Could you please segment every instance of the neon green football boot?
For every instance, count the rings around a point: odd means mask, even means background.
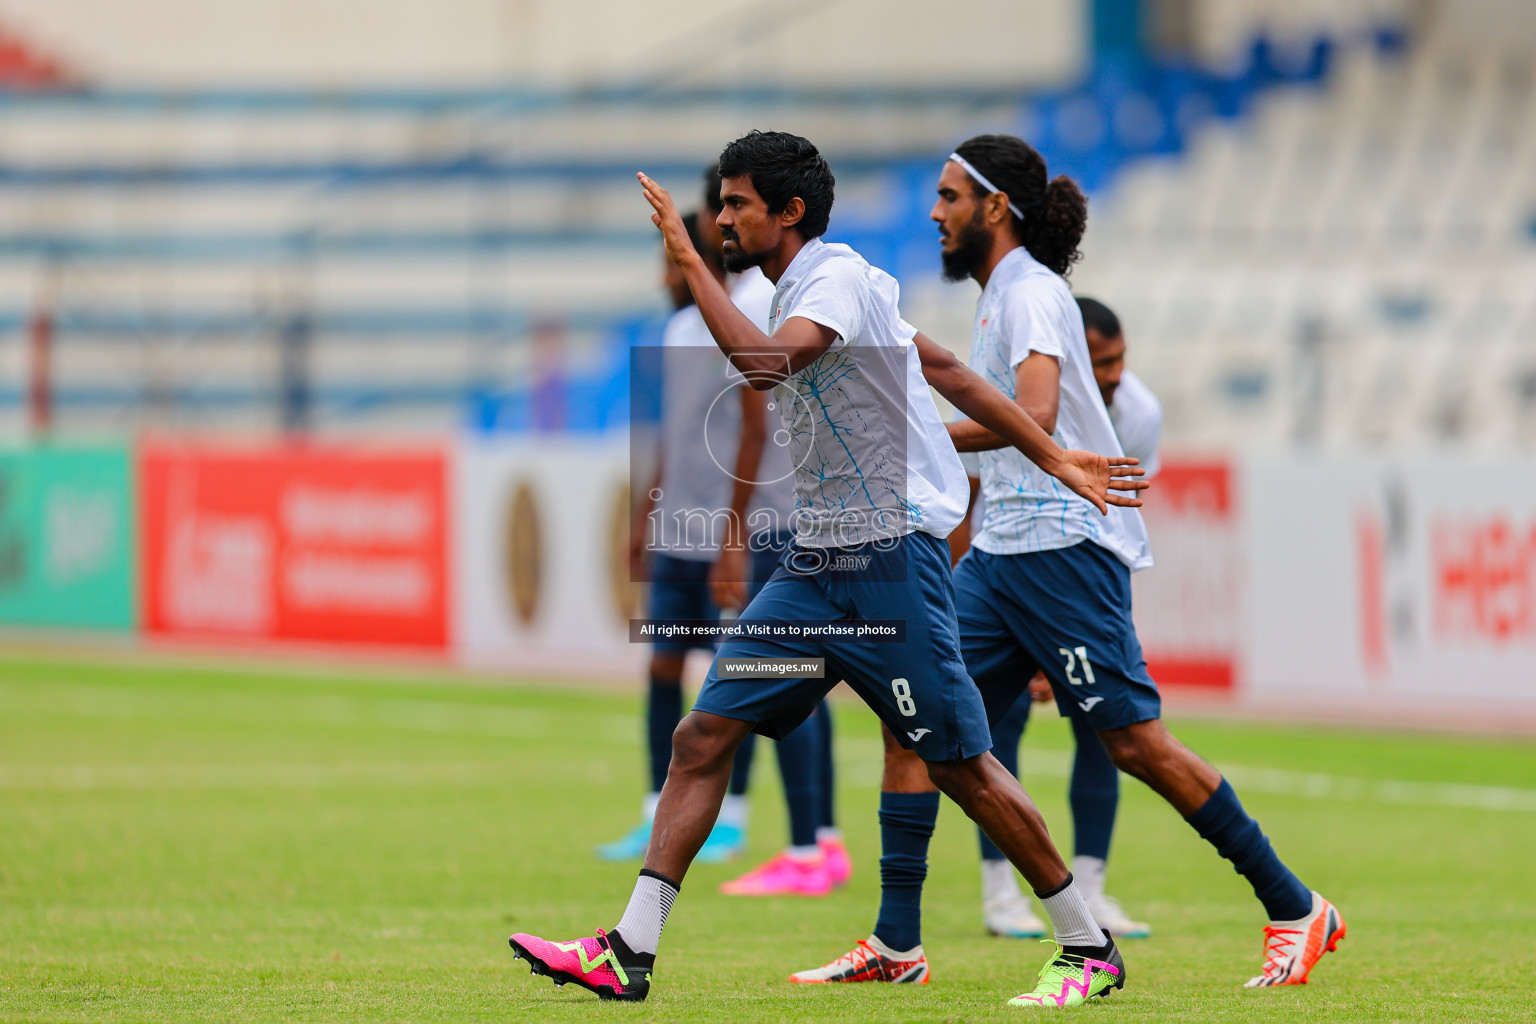
[[[1011,999],[1007,1005],[1027,1007],[1063,1007],[1079,1005],[1096,996],[1104,996],[1124,986],[1125,968],[1118,950],[1111,939],[1107,952],[1102,958],[1066,952],[1058,943],[1054,955],[1042,969],[1035,990]]]

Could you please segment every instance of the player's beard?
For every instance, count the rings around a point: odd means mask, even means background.
[[[971,277],[984,263],[991,249],[992,237],[982,224],[980,208],[975,215],[959,232],[953,249],[940,251],[944,277],[945,281],[958,282]]]
[[[755,253],[744,250],[734,230],[724,229],[722,233],[724,242],[734,243],[734,248],[723,246],[723,264],[726,271],[732,273],[741,273],[748,269],[762,265],[767,259],[769,251]]]

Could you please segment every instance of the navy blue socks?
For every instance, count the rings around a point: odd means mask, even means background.
[[[1069,798],[1074,824],[1074,855],[1107,860],[1117,812],[1119,789],[1119,773],[1094,730],[1081,718],[1071,716],[1070,721],[1076,741],[1076,751],[1069,789]]]
[[[681,720],[683,696],[680,681],[660,679],[655,673],[650,675],[647,714],[647,735],[652,793],[659,793],[666,780],[672,752],[672,735]]]
[[[749,732],[738,746],[734,757],[732,773],[727,793],[732,796],[744,796],[749,788],[751,768],[756,745],[757,735]]]
[[[818,827],[831,829],[836,827],[835,806],[835,774],[833,752],[833,721],[828,703],[823,699],[814,715],[821,720],[820,748],[817,754],[820,772],[818,781],[821,789],[821,798],[819,802],[820,819],[817,823]]]
[[[927,852],[938,814],[940,794],[935,792],[913,794],[882,792],[879,815],[884,853],[881,860],[882,901],[874,932],[887,946],[896,951],[907,951],[921,944],[921,896],[927,870]]]
[[[1190,825],[1215,847],[1220,855],[1233,863],[1235,870],[1249,881],[1272,921],[1291,921],[1306,917],[1312,910],[1311,892],[1280,860],[1256,821],[1247,814],[1229,783],[1224,778],[1217,790],[1201,808],[1187,818]]]
[[[822,788],[818,779],[824,722],[818,714],[814,714],[778,743],[777,755],[789,817],[791,846],[813,849],[817,844],[816,833],[821,817]]]

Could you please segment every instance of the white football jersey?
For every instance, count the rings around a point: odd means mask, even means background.
[[[777,284],[770,316],[774,329],[798,316],[830,328],[838,335],[831,348],[773,389],[795,468],[795,533],[800,544],[809,547],[841,547],[918,531],[945,538],[963,518],[968,493],[965,474],[924,379],[913,338],[917,331],[899,317],[897,282],[846,246],[813,239],[798,253]]]
[[[1124,370],[1108,411],[1110,418],[1125,455],[1138,458],[1148,480],[1156,474],[1161,467],[1158,453],[1162,421],[1162,411],[1160,403],[1153,392],[1132,372]]]
[[[1054,438],[1059,445],[1114,456],[1123,454],[1093,375],[1081,314],[1064,281],[1019,246],[997,263],[977,303],[970,361],[973,369],[1011,399],[1016,395],[1017,368],[1032,351],[1053,357],[1060,366],[1060,393]],[[1136,509],[1111,506],[1106,516],[1010,446],[980,453],[982,492],[986,504],[982,527],[972,543],[991,554],[1017,554],[1064,548],[1088,539],[1109,550],[1134,571],[1153,564],[1144,523]]]
[[[740,402],[736,389],[745,386],[714,341],[696,305],[690,305],[674,313],[665,327],[663,342],[662,492],[656,506],[664,532],[656,540],[658,549],[679,559],[714,560],[723,529],[717,516],[729,508],[734,481],[732,476],[740,440]],[[786,443],[775,443],[774,434],[782,434],[776,412],[767,412],[768,436],[747,516],[748,534],[767,525],[787,527],[793,504],[792,469]],[[733,301],[761,330],[769,331],[769,308],[775,289],[759,270],[753,269],[729,282]]]
[[[718,400],[730,391],[729,366],[710,333],[696,305],[690,305],[673,313],[664,330],[662,358],[663,365],[660,493],[654,509],[662,532],[651,540],[659,550],[674,557],[691,560],[714,561],[722,535],[715,514],[729,508],[733,481],[725,470],[731,469],[739,441],[740,410],[738,401]]]

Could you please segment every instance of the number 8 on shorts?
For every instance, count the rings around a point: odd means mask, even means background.
[[[917,709],[911,695],[910,684],[906,678],[895,678],[891,682],[892,691],[897,700],[897,708],[903,716],[912,717],[916,715]]]

